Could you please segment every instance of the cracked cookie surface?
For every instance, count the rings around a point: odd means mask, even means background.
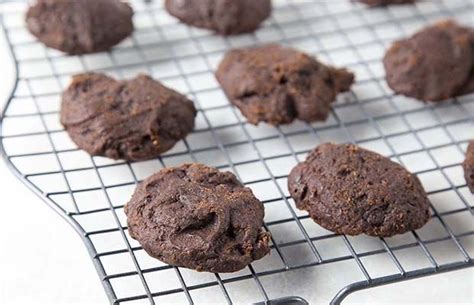
[[[186,164],[178,167],[164,169],[146,179],[138,185],[130,201],[125,207],[130,235],[139,242],[148,254],[168,264],[190,268],[200,271],[219,272],[233,272],[242,269],[253,261],[261,258],[269,252],[269,233],[262,231],[264,212],[264,208],[261,202],[255,197],[250,189],[243,186],[231,172],[221,172],[216,169],[199,164]]]
[[[170,149],[180,140],[193,130],[196,111],[192,102],[179,93],[164,86],[159,82],[145,75],[140,75],[132,80],[118,81],[103,74],[89,73],[74,76],[71,84],[63,94],[61,109],[61,122],[76,145],[90,154],[104,156],[114,159],[123,159],[133,161],[145,160],[153,158]]]
[[[304,162],[298,164],[291,172],[288,179],[288,189],[298,208],[307,211],[313,220],[324,228],[339,234],[357,235],[362,233],[373,236],[387,237],[417,229],[423,226],[429,219],[429,202],[426,194],[418,178],[410,173],[402,166],[378,154],[351,144],[330,144],[326,143],[319,146],[312,151]]]
[[[348,91],[354,80],[354,75],[344,69],[338,69],[322,64],[314,58],[304,53],[288,47],[271,44],[258,47],[232,50],[227,53],[217,69],[216,76],[229,100],[240,109],[243,115],[253,124],[264,122],[274,125],[286,124],[298,119],[308,122],[323,121],[328,117],[331,105],[339,92]]]
[[[270,16],[272,8],[271,0],[241,0],[237,1],[233,0],[166,0],[165,5],[168,12],[182,22],[193,26],[208,29],[222,35],[231,35],[252,32],[256,30],[264,20]]]
[[[69,54],[81,54],[105,51],[109,49],[130,35],[133,31],[132,17],[133,13],[132,8],[126,3],[116,0],[76,0],[72,1],[56,0],[37,0],[35,4],[30,7],[26,16],[26,23],[30,32],[42,42],[49,47],[60,50]]]

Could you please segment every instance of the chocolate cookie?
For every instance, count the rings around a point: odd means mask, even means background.
[[[470,27],[463,27],[464,30],[468,33],[471,45],[471,51],[472,61],[471,70],[467,80],[463,86],[461,88],[458,93],[460,95],[470,94],[474,93],[474,28]]]
[[[175,144],[193,130],[196,111],[192,102],[182,95],[164,86],[159,82],[145,75],[140,75],[133,80],[125,81],[117,81],[103,74],[89,73],[75,76],[69,88],[63,93],[61,112],[61,122],[72,139],[78,146],[92,155],[106,156],[113,159],[138,160],[150,159],[172,148]]]
[[[255,197],[250,189],[243,186],[231,172],[220,172],[216,169],[199,164],[186,164],[178,167],[164,169],[148,178],[139,184],[129,203],[125,207],[130,235],[139,242],[148,254],[168,264],[190,268],[200,271],[219,272],[233,272],[242,269],[253,261],[261,258],[270,252],[269,244],[270,234],[262,231],[264,208],[261,202]]]
[[[395,42],[387,52],[383,60],[388,84],[395,92],[425,101],[440,101],[457,95],[468,80],[474,61],[469,31],[465,28],[460,26],[453,21],[448,20],[437,23],[422,30],[409,38]]]
[[[36,4],[30,7],[26,16],[26,21],[29,31],[42,42],[49,47],[60,50],[69,54],[81,54],[105,51],[117,44],[131,34],[133,30],[132,16],[133,14],[132,8],[127,4],[118,0],[76,0],[72,1],[56,0],[37,0]]]
[[[330,107],[338,92],[348,91],[354,80],[354,75],[344,69],[338,69],[324,65],[311,56],[291,48],[271,44],[253,48],[231,50],[227,53],[217,69],[216,76],[225,93],[232,103],[237,106],[250,123],[255,124],[265,122],[275,125],[290,123],[296,118],[308,122],[326,120],[330,111]]]
[[[409,4],[415,3],[416,0],[358,0],[358,1],[367,5],[371,7],[385,6],[390,5]]]
[[[463,166],[466,182],[472,194],[473,193],[474,195],[474,140],[473,140],[469,142],[469,145],[466,154],[466,158],[464,162],[463,161]]]
[[[272,8],[271,0],[201,0],[197,1],[193,0],[166,0],[165,5],[168,12],[182,22],[194,26],[212,30],[222,35],[231,35],[255,31],[264,20],[270,16]]]
[[[429,220],[429,202],[426,194],[418,178],[408,172],[405,168],[378,154],[351,144],[322,144],[312,151],[304,162],[297,165],[291,172],[288,179],[288,188],[292,197],[295,201],[297,208],[308,211],[312,219],[321,226],[336,233],[341,234],[357,235],[362,233],[373,236],[387,237],[420,228]]]

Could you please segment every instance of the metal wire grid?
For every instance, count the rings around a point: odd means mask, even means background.
[[[18,83],[4,112],[0,126],[2,153],[16,174],[71,224],[81,235],[111,302],[130,304],[210,303],[211,298],[217,303],[239,304],[262,302],[295,294],[285,282],[307,277],[314,269],[317,279],[297,285],[306,288],[297,292],[309,300],[316,288],[316,301],[333,298],[332,304],[339,304],[351,291],[473,265],[473,199],[462,177],[461,163],[466,145],[474,126],[474,96],[465,96],[437,106],[427,105],[395,95],[387,88],[380,62],[383,52],[391,41],[441,17],[455,17],[465,23],[473,23],[474,1],[437,1],[421,3],[413,7],[372,10],[343,1],[289,1],[276,1],[272,19],[255,34],[224,38],[179,24],[165,13],[160,4],[134,1],[136,31],[133,37],[109,53],[72,57],[45,48],[28,34],[23,25],[23,7],[3,14],[3,26],[18,69]],[[272,255],[235,274],[205,274],[166,265],[149,258],[135,241],[128,237],[123,207],[138,181],[162,167],[175,165],[187,161],[203,162],[234,173],[261,198],[266,208],[265,229],[272,232]],[[339,236],[325,230],[313,223],[306,213],[297,210],[286,189],[287,172],[314,147],[324,141],[351,142],[380,152],[403,164],[420,177],[432,201],[432,220],[423,229],[396,237],[383,239]],[[120,78],[132,77],[139,72],[146,72],[187,94],[194,100],[199,111],[196,130],[186,140],[157,160],[129,163],[88,156],[73,145],[58,122],[60,95],[72,74],[89,70],[99,70]],[[288,44],[317,55],[323,61],[346,66],[357,73],[358,82],[350,93],[341,96],[327,122],[314,124],[296,123],[278,128],[248,125],[235,108],[229,105],[213,77],[215,67],[224,52],[233,47],[252,45],[272,41]],[[336,277],[339,291],[325,292],[315,286]]]

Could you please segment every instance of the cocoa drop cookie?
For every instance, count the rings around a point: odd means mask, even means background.
[[[261,202],[255,197],[250,189],[243,186],[231,172],[221,172],[216,169],[199,164],[186,164],[178,167],[164,169],[146,179],[138,185],[130,201],[125,207],[130,235],[139,242],[148,254],[168,264],[209,272],[233,272],[244,268],[253,261],[261,258],[270,252],[269,243],[270,235],[262,230],[264,213],[264,208]]]
[[[354,80],[354,74],[344,69],[339,69],[325,65],[309,55],[291,48],[271,44],[258,47],[231,50],[227,53],[217,69],[216,76],[220,84],[231,103],[237,106],[250,123],[255,124],[265,122],[275,125],[291,123],[295,118],[308,122],[323,121],[327,118],[330,111],[330,107],[339,92],[348,91]]]
[[[269,17],[272,9],[271,0],[201,0],[197,1],[193,0],[166,0],[165,5],[168,12],[182,22],[192,26],[208,29],[222,35],[233,35],[255,31],[265,19]]]
[[[61,122],[68,133],[77,146],[92,155],[105,156],[114,159],[122,159],[134,161],[151,159],[172,148],[175,144],[193,130],[196,111],[192,102],[180,94],[145,75],[141,75],[131,80],[119,81],[102,74],[89,73],[74,76],[71,84],[63,94],[61,110]]]
[[[307,211],[313,220],[324,228],[339,234],[357,235],[362,233],[373,236],[387,237],[417,229],[423,226],[430,218],[428,198],[418,178],[407,171],[404,167],[378,154],[351,144],[322,144],[313,150],[304,162],[298,164],[291,172],[288,179],[288,188],[297,208]]]
[[[106,51],[130,35],[133,31],[132,17],[133,13],[132,8],[127,4],[118,0],[76,0],[72,1],[56,0],[37,0],[35,4],[29,8],[26,17],[26,23],[29,31],[47,46],[71,54],[80,54]]]
[[[474,140],[473,140],[471,141],[470,141],[467,149],[465,161],[463,162],[463,166],[466,182],[472,194],[473,193],[474,195]]]
[[[409,38],[397,41],[387,51],[383,61],[386,73],[386,79],[390,87],[397,93],[416,98],[423,101],[441,101],[455,96],[469,90],[470,75],[474,64],[474,56],[471,29],[463,27],[450,20],[445,20],[423,29]]]

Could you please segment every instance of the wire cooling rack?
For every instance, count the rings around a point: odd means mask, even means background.
[[[28,33],[23,22],[25,4],[7,4],[2,7],[1,24],[18,72],[15,87],[1,117],[0,126],[1,153],[14,173],[20,179],[72,225],[84,242],[107,294],[112,304],[305,304],[304,298],[312,304],[338,304],[352,291],[471,266],[474,249],[473,207],[474,200],[465,183],[461,166],[468,139],[474,137],[474,95],[464,96],[435,106],[394,95],[386,85],[381,61],[384,51],[391,42],[441,18],[452,17],[465,24],[473,24],[474,2],[465,0],[425,1],[413,6],[372,9],[346,1],[274,1],[274,15],[254,34],[225,38],[180,24],[165,12],[160,1],[149,3],[134,1],[136,31],[133,36],[111,52],[71,57],[45,47]],[[200,273],[166,265],[149,257],[128,234],[123,209],[137,182],[163,167],[176,165],[184,162],[200,162],[234,172],[263,201],[266,210],[265,229],[272,232],[272,253],[240,272],[229,274]],[[420,178],[430,197],[432,218],[423,229],[390,238],[351,237],[332,234],[315,224],[307,214],[296,209],[286,189],[286,178],[290,169],[318,144],[325,141],[352,142],[381,153],[403,164]],[[196,130],[184,141],[158,159],[145,162],[126,163],[87,155],[73,144],[59,123],[58,115],[61,91],[67,86],[71,75],[90,70],[99,70],[119,78],[130,78],[141,72],[147,73],[193,98],[199,111]],[[230,48],[260,44],[265,42],[277,42],[290,45],[317,56],[322,61],[349,68],[357,74],[357,82],[350,92],[340,96],[327,122],[311,124],[300,122],[276,128],[263,124],[257,127],[248,124],[236,109],[230,106],[212,74],[224,52]]]

